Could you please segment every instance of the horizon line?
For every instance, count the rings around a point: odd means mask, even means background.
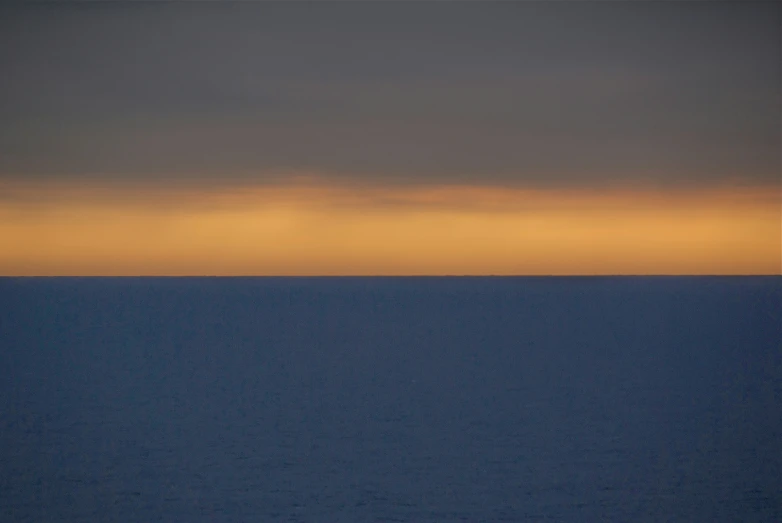
[[[714,273],[706,274],[684,273],[669,274],[663,273],[590,274],[412,274],[408,275],[392,274],[362,275],[363,274],[322,275],[315,274],[309,275],[255,275],[251,274],[243,275],[220,275],[198,274],[179,275],[151,274],[129,275],[125,274],[111,275],[83,275],[73,274],[51,275],[0,275],[0,279],[39,279],[68,278],[101,279],[115,278],[184,279],[207,278],[218,279],[246,279],[250,278],[263,279],[365,279],[376,278],[394,279],[413,278],[626,278],[649,277],[659,278],[700,277],[710,278],[721,277],[782,277],[781,273],[747,273],[725,274]]]

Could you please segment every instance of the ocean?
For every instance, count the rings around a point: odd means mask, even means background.
[[[0,520],[11,522],[284,521],[288,522],[701,521],[782,521],[782,277],[448,277],[358,278],[0,278]]]

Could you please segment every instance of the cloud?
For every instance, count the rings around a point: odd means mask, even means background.
[[[7,78],[0,86],[0,177],[6,179],[64,179],[109,182],[166,180],[171,183],[274,183],[282,173],[314,172],[323,177],[357,183],[478,183],[543,186],[714,184],[729,181],[763,185],[778,181],[780,91],[779,6],[771,3],[729,4],[572,4],[502,3],[424,4],[208,3],[204,4],[50,5],[4,7],[0,64]]]

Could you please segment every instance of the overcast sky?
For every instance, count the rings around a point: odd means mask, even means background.
[[[153,180],[226,183],[278,181],[302,172],[349,182],[513,184],[518,186],[709,185],[724,183],[777,184],[780,176],[780,84],[782,8],[775,2],[537,2],[269,3],[263,2],[91,3],[0,6],[0,178],[8,180]]]

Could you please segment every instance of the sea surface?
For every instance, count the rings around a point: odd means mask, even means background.
[[[613,521],[782,521],[782,277],[447,278],[0,278],[0,522],[286,521],[290,522]]]

